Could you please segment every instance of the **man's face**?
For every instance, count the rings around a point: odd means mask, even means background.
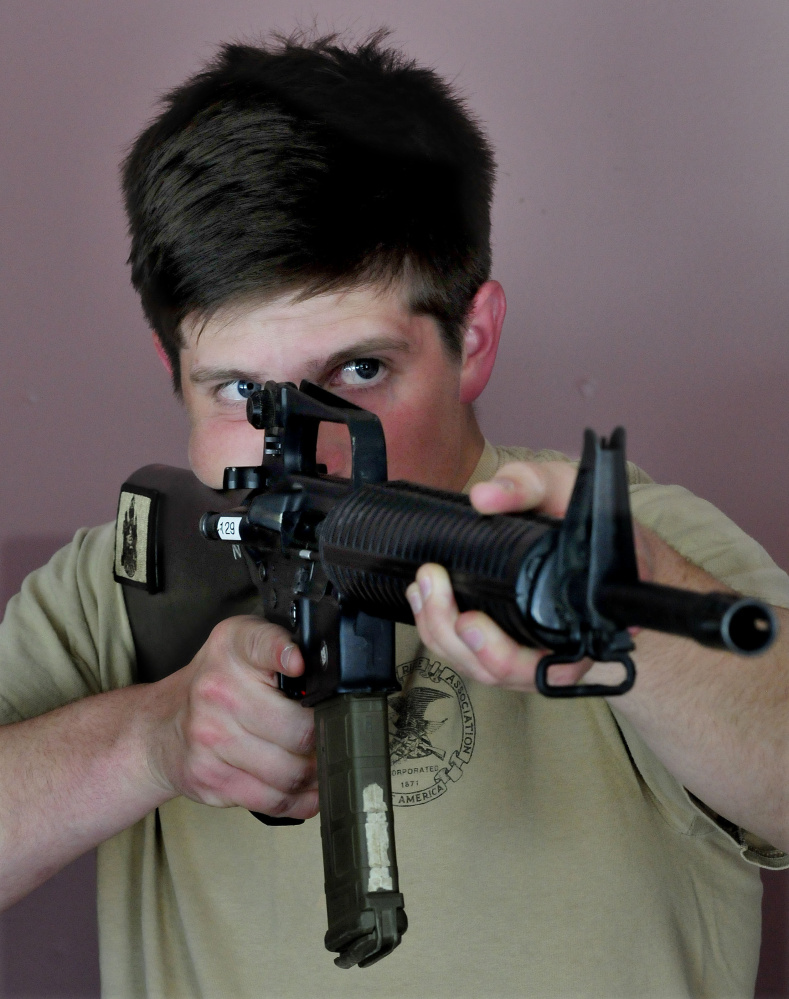
[[[246,399],[239,394],[238,381],[289,381],[297,384],[305,378],[380,416],[386,437],[389,477],[457,490],[462,488],[477,462],[483,443],[469,406],[459,403],[461,362],[448,356],[433,318],[410,314],[399,293],[367,287],[294,302],[290,296],[264,304],[224,310],[205,324],[185,322],[181,364],[183,398],[191,421],[189,456],[192,469],[205,484],[221,488],[225,465],[259,465],[263,457],[263,435],[246,421]],[[318,461],[327,465],[330,474],[346,477],[350,474],[350,444],[346,428],[322,423],[318,445]]]

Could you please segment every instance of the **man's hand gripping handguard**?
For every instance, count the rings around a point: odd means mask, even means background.
[[[261,467],[226,469],[225,488],[250,490],[237,509],[202,516],[202,535],[229,542],[246,562],[263,601],[265,618],[288,629],[306,661],[303,677],[282,679],[282,690],[315,707],[320,804],[328,920],[325,944],[341,967],[368,966],[398,945],[407,922],[399,889],[391,801],[387,697],[395,689],[394,622],[414,623],[405,592],[422,563],[437,562],[447,568],[460,610],[483,610],[519,643],[547,651],[537,668],[537,688],[548,697],[624,694],[635,680],[630,627],[639,626],[686,636],[704,644],[748,655],[765,650],[775,637],[772,612],[760,602],[723,593],[699,594],[638,581],[621,428],[606,442],[587,431],[575,488],[564,520],[537,514],[479,515],[465,496],[387,480],[384,436],[376,417],[313,385],[270,382],[249,394],[247,415],[254,426],[266,431],[265,457]],[[318,429],[322,420],[347,424],[353,457],[351,479],[330,478],[315,464]],[[550,667],[587,658],[621,663],[624,678],[613,686],[583,683],[567,686],[550,683]]]

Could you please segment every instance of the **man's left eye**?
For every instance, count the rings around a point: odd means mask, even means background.
[[[368,385],[379,378],[384,369],[380,360],[373,358],[359,358],[350,361],[343,365],[340,371],[339,381],[346,386]]]

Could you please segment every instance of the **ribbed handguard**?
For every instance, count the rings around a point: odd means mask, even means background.
[[[388,734],[388,710],[386,694],[353,694],[338,695],[315,705],[321,824],[328,923],[325,944],[328,950],[340,952],[334,963],[341,967],[366,966],[389,954],[398,944],[407,927],[403,897],[399,891],[393,821]]]
[[[463,496],[398,482],[356,489],[331,510],[320,527],[319,548],[324,570],[342,596],[372,614],[404,622],[414,621],[404,592],[422,563],[437,562],[448,570],[459,608],[483,610],[519,643],[535,644],[523,611],[528,607],[528,592],[546,556],[546,543],[555,532],[558,521],[539,515],[481,517]]]

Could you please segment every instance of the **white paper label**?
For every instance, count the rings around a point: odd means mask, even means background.
[[[363,791],[363,808],[366,816],[365,827],[367,851],[370,870],[368,885],[368,891],[393,890],[393,885],[389,862],[389,832],[387,822],[386,808],[382,788],[377,784],[369,784]]]
[[[229,541],[242,541],[240,533],[240,525],[242,518],[239,516],[224,516],[219,519],[217,526],[217,531],[220,538]]]

